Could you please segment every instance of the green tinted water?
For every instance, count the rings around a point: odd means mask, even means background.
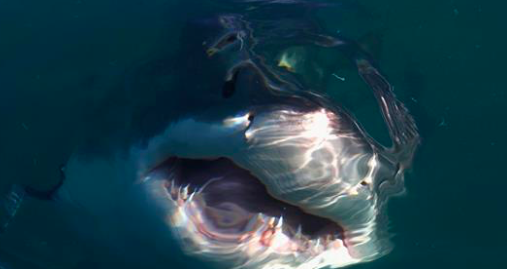
[[[356,268],[507,268],[507,231],[505,156],[507,130],[505,109],[507,90],[503,80],[505,69],[506,23],[503,19],[506,4],[496,1],[435,1],[364,0],[340,15],[325,10],[319,14],[329,32],[336,31],[357,39],[372,32],[381,37],[381,49],[376,58],[401,98],[409,107],[418,121],[423,139],[422,144],[406,181],[407,196],[391,200],[389,212],[396,247],[393,253],[382,259]],[[183,5],[174,1],[66,1],[0,0],[0,120],[2,124],[0,135],[0,188],[14,182],[29,184],[42,188],[52,185],[58,178],[57,167],[65,161],[85,127],[90,112],[120,81],[124,72],[134,64],[166,54],[176,47],[183,19],[203,11],[197,3]],[[10,264],[12,268],[37,268],[36,264],[73,268],[83,258],[80,248],[60,222],[51,215],[50,204],[36,203],[21,211],[11,234],[0,238],[0,260]],[[336,98],[348,105],[370,130],[381,130],[377,109],[368,92],[354,80],[353,72],[345,68],[338,74],[348,79],[330,84]],[[77,268],[86,268],[89,264],[83,263]],[[47,238],[47,234],[58,235]]]

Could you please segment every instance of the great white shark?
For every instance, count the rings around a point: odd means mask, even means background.
[[[387,254],[392,249],[387,224],[386,204],[389,198],[404,191],[404,173],[410,166],[420,138],[415,123],[405,106],[395,97],[392,86],[367,54],[353,41],[316,31],[291,20],[258,21],[239,14],[222,14],[212,18],[193,22],[182,45],[194,55],[179,55],[177,65],[171,65],[171,79],[160,79],[158,91],[145,90],[153,96],[137,104],[135,96],[127,102],[110,105],[117,109],[109,114],[96,114],[103,118],[96,132],[84,141],[61,168],[61,182],[48,192],[15,185],[3,200],[7,214],[0,226],[7,232],[12,219],[25,198],[50,200],[60,207],[89,250],[92,259],[108,258],[103,267],[115,265],[115,260],[132,267],[166,268],[174,265],[173,250],[177,246],[187,255],[221,268],[337,268],[374,260]],[[353,115],[330,99],[325,93],[307,87],[296,67],[301,58],[272,57],[297,46],[317,48],[346,55],[376,98],[392,142],[390,146],[380,144],[368,134]],[[164,70],[164,66],[154,65],[154,69]],[[124,109],[129,102],[129,113]]]

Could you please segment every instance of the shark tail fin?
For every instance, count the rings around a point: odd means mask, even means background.
[[[12,185],[9,191],[4,196],[0,197],[0,234],[4,232],[7,228],[18,211],[26,196],[25,188],[19,185]]]

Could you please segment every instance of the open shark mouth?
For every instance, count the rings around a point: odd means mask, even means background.
[[[192,244],[186,248],[198,250],[205,249],[214,255],[236,255],[240,251],[252,263],[259,262],[271,255],[276,255],[278,259],[287,259],[299,256],[319,256],[327,250],[337,254],[346,255],[343,238],[343,229],[339,224],[328,219],[313,215],[304,211],[296,206],[276,199],[269,194],[265,186],[247,171],[233,164],[229,159],[205,160],[171,159],[167,165],[172,168],[172,174],[167,173],[175,179],[167,183],[167,190],[177,210],[171,215],[171,224],[175,227],[180,227],[180,234],[187,234],[189,238],[185,241]],[[181,233],[181,229],[186,231]]]
[[[335,268],[374,259],[390,250],[390,245],[382,227],[382,198],[380,191],[382,183],[386,178],[395,176],[396,171],[387,160],[377,154],[355,130],[346,118],[325,109],[306,111],[286,108],[272,110],[266,109],[254,116],[250,112],[234,118],[227,118],[220,123],[198,122],[192,119],[182,120],[170,126],[163,135],[153,140],[141,156],[167,156],[148,172],[145,179],[149,193],[159,201],[160,207],[164,208],[168,225],[187,253],[209,259],[238,268]]]

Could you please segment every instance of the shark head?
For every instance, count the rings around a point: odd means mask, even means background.
[[[187,33],[190,43],[184,44],[187,54],[179,54],[171,67],[171,79],[162,81],[166,88],[143,103],[143,114],[126,114],[129,123],[119,122],[114,135],[106,139],[100,135],[95,145],[73,155],[66,167],[66,179],[59,194],[60,199],[74,202],[99,216],[110,216],[109,211],[118,209],[111,192],[101,196],[95,188],[83,188],[92,181],[108,186],[131,203],[142,200],[145,204],[127,209],[132,215],[135,207],[147,217],[132,223],[156,222],[162,230],[150,231],[157,240],[175,240],[186,254],[231,268],[336,268],[377,259],[392,249],[387,231],[385,206],[389,197],[403,191],[403,173],[410,164],[418,139],[416,128],[406,109],[395,97],[389,84],[367,57],[361,57],[360,48],[349,42],[321,34],[310,34],[285,27],[269,38],[262,30],[267,23],[260,26],[240,15],[221,15],[211,20],[201,20]],[[389,148],[376,143],[361,127],[355,118],[320,92],[307,88],[290,69],[268,60],[270,44],[276,42],[277,35],[283,44],[319,47],[349,53],[361,76],[374,92],[393,140],[393,146]],[[109,143],[109,149],[100,154],[92,150]],[[136,188],[136,196],[124,196],[130,188]],[[154,66],[163,70],[163,64]]]

